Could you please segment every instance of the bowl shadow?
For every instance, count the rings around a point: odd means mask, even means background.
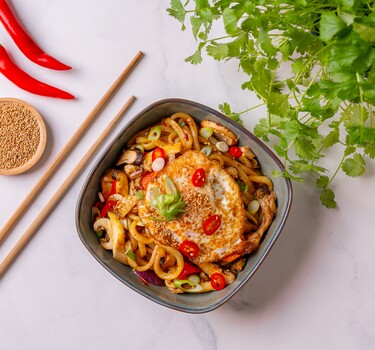
[[[306,265],[307,257],[319,239],[319,222],[317,212],[320,212],[322,205],[316,195],[316,193],[310,193],[311,184],[305,183],[303,184],[293,184],[293,191],[294,195],[293,202],[288,219],[282,233],[267,257],[255,274],[239,292],[232,298],[228,302],[223,308],[227,312],[236,312],[261,313],[272,307],[283,294],[287,293],[293,284],[293,280],[299,275]]]

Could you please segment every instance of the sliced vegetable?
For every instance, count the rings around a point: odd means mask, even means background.
[[[240,189],[241,192],[246,192],[248,189],[248,185],[244,185],[246,184],[240,179],[237,179],[236,182],[239,185]]]
[[[157,208],[160,216],[156,218],[153,218],[153,220],[158,221],[171,221],[177,219],[184,211],[186,203],[182,200],[181,196],[171,178],[167,176],[164,181],[164,185],[167,193],[163,194],[160,194],[160,190],[157,188],[155,189],[154,198],[151,203],[151,205]]]
[[[117,201],[107,200],[107,201],[101,211],[100,214],[101,217],[106,217],[107,214],[109,210],[113,208],[117,203]]]
[[[153,171],[157,172],[163,169],[165,165],[166,162],[164,158],[157,158],[152,162],[152,166],[151,167]]]
[[[184,240],[180,245],[179,249],[183,255],[184,255],[189,258],[194,258],[198,255],[199,251],[199,247],[198,246],[195,242],[187,240]]]
[[[197,168],[193,174],[192,178],[192,182],[195,187],[200,187],[204,185],[206,179],[206,175],[204,169],[202,168]]]
[[[110,196],[117,193],[117,187],[116,189],[117,181],[115,180],[112,181]]]
[[[216,215],[213,215],[208,218],[208,219],[204,221],[203,225],[203,229],[206,235],[211,235],[215,233],[219,228],[221,225],[221,220],[220,216]]]
[[[200,273],[202,270],[197,266],[187,261],[184,261],[184,265],[183,269],[178,278],[182,280],[185,279],[186,279],[192,274]]]
[[[222,274],[218,273],[213,273],[211,277],[211,286],[216,290],[221,290],[226,286],[226,282],[224,277]]]
[[[105,199],[102,192],[98,192],[98,196],[101,203],[104,203],[105,201]]]
[[[161,135],[161,126],[160,125],[152,127],[150,131],[148,136],[148,140],[153,141],[155,141],[159,139]]]
[[[127,257],[133,260],[134,261],[136,260],[136,256],[134,252],[133,253],[132,249],[129,249],[126,251],[126,255],[129,256]]]
[[[188,281],[189,281],[194,284],[199,284],[200,282],[200,277],[198,276],[199,275],[193,274],[188,277]]]
[[[152,153],[152,161],[153,161],[159,158],[165,158],[165,152],[163,148],[159,147],[158,147],[154,149]]]
[[[142,161],[143,156],[143,152],[138,148],[132,148],[125,151],[124,151],[118,160],[116,164],[118,167],[118,165],[127,164],[131,164],[140,165]]]
[[[202,137],[207,139],[208,138],[212,136],[214,131],[211,127],[204,127],[199,130],[199,135]]]
[[[203,290],[203,288],[199,283],[200,279],[199,276],[195,275],[197,278],[198,276],[198,282],[193,281],[189,279],[182,280],[178,280],[174,281],[173,285],[177,288],[181,289],[186,292],[193,293],[199,292]]]
[[[143,173],[143,170],[141,166],[131,164],[127,164],[126,166],[125,164],[124,170],[126,174],[130,180],[133,180],[140,177]]]
[[[201,152],[207,156],[208,157],[212,152],[212,147],[208,145],[204,146],[201,150]]]
[[[232,254],[231,254],[221,259],[222,261],[227,262],[228,262],[228,263],[233,261],[240,257],[241,255],[242,254],[234,253]]]
[[[134,272],[141,280],[145,285],[152,284],[156,286],[165,286],[165,284],[164,280],[157,276],[155,272],[153,270],[141,271],[134,270]]]
[[[103,230],[98,230],[97,232],[96,230],[97,237],[100,238],[102,237],[105,231]]]
[[[218,149],[219,150],[222,152],[227,152],[229,149],[229,147],[227,143],[223,141],[219,141],[221,142],[217,142],[215,145]]]
[[[239,158],[243,153],[241,149],[240,148],[240,147],[233,146],[229,148],[229,151],[231,155],[235,158]]]
[[[136,194],[138,199],[139,200],[143,200],[144,198],[144,192],[142,190],[138,190]]]
[[[260,204],[258,200],[255,199],[251,201],[250,202],[248,205],[247,210],[250,214],[254,215],[259,209],[260,208]]]
[[[158,174],[155,172],[149,172],[142,176],[141,181],[141,185],[144,190],[146,190],[148,183]]]

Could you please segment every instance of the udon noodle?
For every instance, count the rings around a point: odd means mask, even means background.
[[[209,120],[202,121],[199,126],[190,115],[180,112],[162,119],[159,123],[139,132],[132,137],[114,165],[104,173],[100,180],[101,189],[98,195],[98,201],[93,207],[93,226],[104,249],[112,251],[114,259],[130,267],[139,275],[143,282],[164,285],[174,293],[196,293],[222,289],[234,281],[238,272],[242,270],[246,263],[246,257],[257,249],[276,212],[276,197],[271,179],[261,173],[256,156],[247,145],[238,145],[238,138],[232,131],[217,123]],[[183,155],[198,159],[202,154],[207,158],[207,162],[230,175],[232,192],[239,193],[240,205],[244,213],[240,231],[241,247],[227,255],[224,251],[225,242],[215,250],[216,258],[212,254],[199,258],[204,249],[202,245],[222,227],[224,231],[224,218],[214,214],[205,221],[200,235],[209,237],[192,238],[184,232],[172,242],[165,238],[166,226],[177,224],[188,216],[187,209],[195,203],[189,203],[186,193],[178,188],[178,173],[173,182],[167,175],[165,182],[167,190],[163,191],[155,187],[150,191],[150,184],[154,184],[160,174]],[[193,190],[210,185],[208,175],[201,171],[193,176]],[[153,196],[148,203],[150,212],[155,214],[151,221],[144,220],[141,215],[150,192]],[[229,230],[220,234],[225,238]]]

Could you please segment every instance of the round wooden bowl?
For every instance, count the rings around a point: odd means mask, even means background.
[[[13,175],[20,174],[28,170],[37,163],[43,153],[46,145],[47,135],[45,124],[41,116],[34,107],[23,101],[18,99],[12,98],[0,98],[0,104],[7,103],[14,103],[19,105],[27,109],[35,118],[37,122],[39,129],[39,143],[35,152],[31,158],[25,163],[20,166],[14,168],[6,169],[0,169],[0,175]]]

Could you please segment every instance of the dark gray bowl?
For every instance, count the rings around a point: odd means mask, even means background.
[[[278,211],[273,222],[256,253],[250,256],[244,269],[239,273],[235,282],[220,291],[211,292],[200,294],[181,294],[175,295],[163,287],[158,287],[151,285],[145,286],[129,267],[122,264],[113,259],[112,252],[104,250],[101,246],[92,227],[91,214],[92,205],[97,201],[97,194],[99,190],[99,178],[108,168],[112,166],[129,139],[137,132],[160,120],[161,118],[180,111],[191,115],[198,121],[208,118],[226,126],[237,134],[240,140],[240,145],[249,145],[255,153],[261,166],[263,173],[270,174],[272,170],[283,170],[282,165],[272,152],[263,143],[247,130],[220,113],[210,108],[195,102],[179,99],[166,99],[154,103],[146,108],[129,121],[100,157],[89,174],[85,182],[79,197],[76,210],[76,225],[79,236],[85,246],[100,264],[123,283],[142,295],[159,304],[174,309],[191,313],[201,313],[211,311],[220,306],[236,293],[253,275],[267,255],[280,233],[286,221],[292,200],[292,188],[289,180],[282,177],[272,179],[277,196]]]

